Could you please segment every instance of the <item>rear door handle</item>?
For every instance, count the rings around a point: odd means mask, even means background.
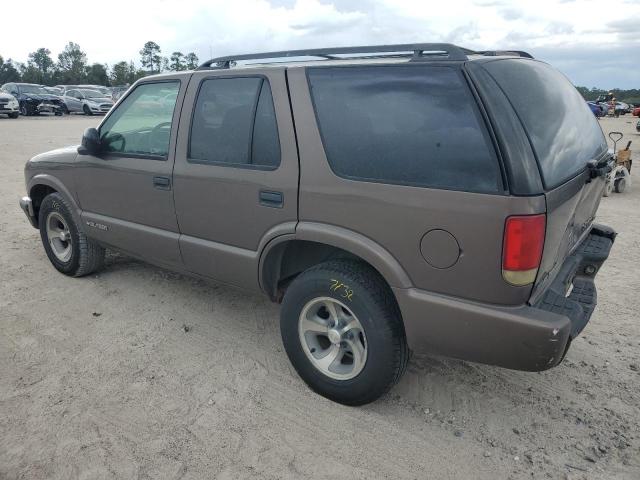
[[[260,205],[266,206],[274,208],[283,208],[283,196],[282,192],[261,190],[259,194],[259,201]]]
[[[159,176],[154,176],[153,179],[153,184],[155,188],[166,190],[170,190],[171,188],[171,181],[169,177]]]

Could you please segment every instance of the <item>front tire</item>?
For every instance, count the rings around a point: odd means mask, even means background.
[[[10,113],[9,116],[10,118],[15,119],[19,117],[19,113],[17,112],[13,113]]]
[[[75,277],[87,275],[101,268],[104,263],[105,249],[89,238],[79,230],[72,215],[71,207],[59,193],[52,193],[42,201],[39,212],[39,226],[41,237],[46,254],[55,268],[63,274]]]
[[[281,333],[284,346],[290,361],[300,376],[312,390],[329,399],[347,405],[361,405],[374,401],[389,390],[400,379],[406,368],[409,356],[401,315],[393,294],[378,272],[365,263],[348,260],[334,260],[313,267],[300,274],[288,288],[282,303],[281,318]]]
[[[84,106],[83,104],[83,110],[84,114],[89,116],[93,115],[93,114],[90,108],[85,104]]]

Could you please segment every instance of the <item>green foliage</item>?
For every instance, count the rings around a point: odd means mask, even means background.
[[[87,56],[81,49],[79,45],[73,42],[69,42],[65,47],[64,51],[58,55],[58,69],[56,77],[59,83],[66,84],[71,84],[86,83]]]
[[[139,52],[141,56],[141,62],[142,66],[148,69],[152,73],[161,71],[162,63],[161,51],[160,46],[156,43],[152,41],[149,41],[144,44],[143,48]]]
[[[192,52],[190,52],[185,56],[186,68],[188,70],[193,70],[197,68],[199,64],[199,60],[196,54]]]
[[[109,77],[106,65],[95,63],[86,68],[86,83],[94,85],[105,85],[105,86],[109,84]]]
[[[170,58],[169,69],[173,71],[181,71],[186,69],[186,66],[184,56],[182,52],[177,51],[172,53]]]
[[[11,59],[4,60],[0,54],[0,85],[10,82],[16,82],[21,80],[20,72],[18,70]]]
[[[55,64],[54,63],[50,56],[51,52],[48,48],[38,48],[35,52],[31,52],[28,56],[28,65],[27,69],[30,83],[38,83],[43,84],[51,81]]]

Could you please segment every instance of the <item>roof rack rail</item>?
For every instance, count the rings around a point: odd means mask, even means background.
[[[449,43],[425,43],[423,44],[406,44],[371,46],[327,48],[270,52],[227,56],[214,58],[205,62],[199,66],[196,70],[215,69],[227,69],[231,67],[233,62],[248,60],[271,59],[299,57],[312,57],[330,59],[341,59],[340,55],[349,55],[366,54],[365,58],[376,58],[368,54],[383,54],[378,57],[386,57],[409,56],[414,61],[426,60],[436,58],[441,59],[445,56],[447,60],[456,61],[463,61],[467,60],[466,50]],[[399,52],[413,52],[405,54]]]
[[[485,51],[477,51],[473,53],[485,56],[517,56],[525,58],[529,58],[534,59],[532,55],[527,52],[516,50],[489,50]]]

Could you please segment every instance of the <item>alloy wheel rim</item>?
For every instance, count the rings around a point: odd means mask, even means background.
[[[368,351],[364,329],[358,319],[345,304],[331,297],[319,297],[308,302],[302,310],[299,319],[298,326],[299,338],[304,352],[315,368],[323,374],[333,379],[340,380],[349,380],[360,374],[366,363]]]
[[[52,251],[58,260],[65,263],[68,262],[72,254],[72,246],[70,230],[67,223],[59,213],[55,212],[51,212],[47,217],[46,222],[46,228],[47,238]]]

